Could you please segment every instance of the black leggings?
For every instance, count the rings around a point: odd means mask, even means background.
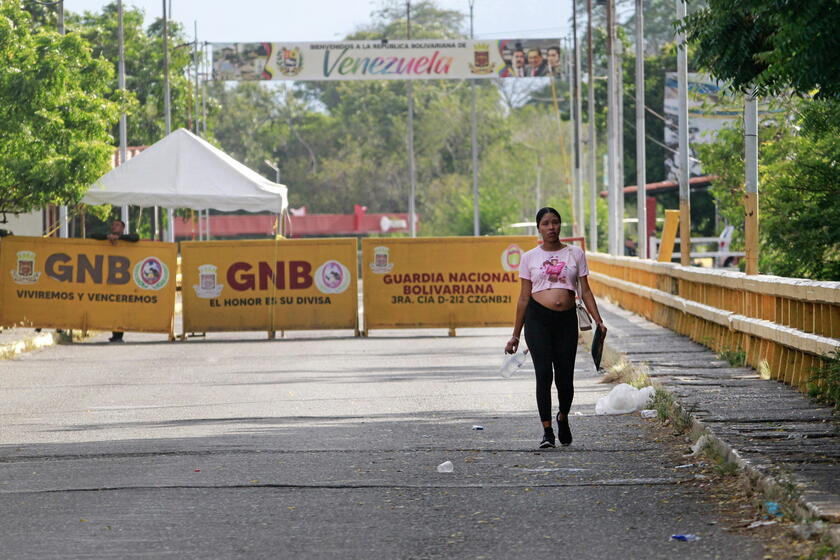
[[[573,375],[578,339],[577,313],[574,308],[562,311],[551,310],[531,299],[526,309],[525,320],[525,337],[534,365],[536,377],[536,398],[541,421],[552,421],[551,392],[552,379],[557,387],[560,412],[564,415],[569,414],[574,394]]]

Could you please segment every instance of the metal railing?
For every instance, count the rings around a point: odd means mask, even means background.
[[[737,272],[697,268],[590,252],[587,257],[591,272],[589,281],[596,295],[610,299],[622,307],[729,356],[739,356],[764,377],[783,381],[805,391],[814,369],[822,366],[827,355],[840,347],[840,282],[826,282],[758,275],[750,276]]]
[[[722,240],[718,237],[691,237],[692,250],[690,252],[690,258],[694,259],[709,258],[715,258],[715,267],[721,267],[729,257],[741,258],[745,257],[745,252],[741,251],[732,251],[728,250],[728,243]],[[659,239],[652,235],[649,241],[651,259],[657,259],[659,251]],[[680,256],[678,248],[680,244],[680,238],[676,238],[674,243],[675,249],[671,259],[679,260]],[[714,250],[694,250],[696,245],[716,246]]]

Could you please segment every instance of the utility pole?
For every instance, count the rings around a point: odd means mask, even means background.
[[[589,144],[589,169],[590,203],[590,231],[587,246],[591,251],[597,251],[598,242],[597,235],[597,207],[596,203],[598,191],[597,181],[596,142],[594,100],[594,69],[592,39],[592,0],[587,0],[587,11],[588,17],[587,21],[588,79],[588,122]]]
[[[746,261],[745,274],[750,275],[755,275],[759,273],[758,266],[759,242],[758,244],[759,220],[758,193],[758,140],[757,117],[757,102],[754,88],[745,99],[744,115],[745,123],[745,170],[746,178],[745,217],[745,245]]]
[[[476,85],[476,80],[471,80],[471,132],[472,154],[473,194],[473,226],[474,236],[480,236],[479,184],[478,183],[478,158],[477,135]],[[474,6],[475,0],[469,0],[470,14],[470,38],[474,40]]]
[[[638,236],[637,253],[639,257],[643,259],[647,258],[647,246],[648,242],[647,221],[646,186],[646,153],[645,102],[644,43],[644,25],[643,18],[644,0],[636,0],[636,63],[635,67],[636,73],[636,154],[637,196],[637,232]]]
[[[194,34],[193,55],[194,77],[194,131],[197,136],[201,136],[201,133],[199,123],[199,73],[198,50],[198,38],[197,21],[194,20]]]
[[[68,221],[69,217],[68,208],[65,204],[59,207],[59,236],[62,238],[68,238],[69,234]],[[57,9],[58,29],[58,33],[61,35],[65,35],[64,12],[63,0],[59,0]]]
[[[198,51],[198,39],[197,20],[194,20],[193,66],[194,74],[194,131],[197,136],[201,137],[199,113],[199,74]],[[205,218],[205,227],[204,231],[206,240],[210,240],[210,222],[209,207],[203,210]]]
[[[204,136],[206,136],[207,118],[207,106],[206,102],[207,96],[207,82],[208,78],[211,74],[210,59],[207,52],[209,48],[209,44],[206,40],[202,45],[202,58],[201,56],[203,72],[202,73],[201,92],[202,114],[202,131]]]
[[[125,64],[124,41],[123,5],[122,0],[118,0],[118,88],[125,92]],[[125,164],[127,157],[127,125],[125,112],[122,111],[119,122],[119,135],[120,139],[119,152],[120,165]],[[125,233],[130,232],[129,213],[129,205],[123,205],[121,209],[121,218],[125,225]]]
[[[168,33],[168,25],[167,0],[162,0],[163,20],[163,63],[164,105],[165,127],[165,135],[171,134],[171,92],[170,87]]]
[[[577,3],[573,0],[572,53],[573,107],[572,111],[574,132],[574,186],[575,190],[574,221],[575,235],[583,236],[584,230],[584,212],[581,161],[581,105],[580,68],[580,54],[577,35]]]
[[[690,266],[691,235],[690,206],[690,185],[688,118],[687,81],[687,56],[685,35],[682,31],[677,33],[678,99],[678,148],[679,168],[678,172],[679,184],[680,240],[680,264],[684,266]],[[680,26],[686,16],[686,7],[685,0],[676,0],[677,18]]]
[[[542,208],[541,189],[541,178],[543,163],[543,156],[538,154],[537,159],[537,168],[535,190],[535,208],[534,212],[535,214]]]
[[[618,232],[617,219],[619,210],[618,205],[617,145],[616,138],[618,131],[616,115],[617,109],[616,105],[615,48],[615,0],[607,0],[607,53],[608,67],[607,71],[608,87],[608,160],[609,165],[608,184],[608,208],[609,220],[608,235],[609,253],[613,255],[619,254],[618,245]]]
[[[572,171],[571,175],[572,179],[570,186],[569,196],[571,200],[571,221],[574,234],[577,227],[577,207],[576,196],[577,198],[575,161],[576,155],[576,142],[574,136],[574,108],[575,90],[574,92],[573,43],[571,37],[567,37],[564,41],[568,46],[564,50],[566,54],[566,73],[569,89],[568,95],[569,103],[569,116],[572,126],[572,137],[569,143],[569,154]]]
[[[163,51],[164,58],[163,62],[164,66],[163,70],[164,76],[164,103],[165,125],[165,137],[171,133],[171,98],[169,66],[168,27],[168,21],[169,15],[167,11],[167,0],[162,0],[163,24]],[[175,234],[174,229],[175,225],[174,218],[174,212],[172,208],[166,208],[168,228],[167,231],[167,242],[175,242]]]
[[[410,195],[409,202],[409,226],[410,234],[412,238],[416,237],[416,212],[415,208],[416,190],[416,175],[414,149],[414,135],[413,124],[414,112],[413,83],[409,78],[407,86],[408,118],[407,127],[407,140],[409,155]],[[410,42],[411,36],[410,0],[406,0],[407,32],[407,38]]]
[[[624,46],[622,42],[617,40],[616,34],[614,44],[614,52],[616,59],[614,68],[616,73],[615,87],[616,111],[615,121],[616,125],[616,169],[617,185],[616,198],[618,211],[616,216],[617,224],[617,255],[624,255],[626,235],[624,222],[625,210],[625,196],[624,189],[625,185],[624,164],[624,91],[623,86],[624,82],[623,65]],[[615,23],[616,11],[613,15],[613,27],[615,32]]]

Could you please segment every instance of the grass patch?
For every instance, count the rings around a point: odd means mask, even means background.
[[[725,346],[718,354],[718,358],[727,361],[732,367],[744,367],[746,364],[746,353],[743,349],[739,347],[733,350]]]
[[[837,547],[832,545],[828,537],[823,537],[820,542],[810,555],[806,556],[806,560],[822,560],[835,558],[838,556],[834,556],[840,551]]]
[[[651,385],[651,381],[649,375],[649,367],[645,364],[633,364],[623,358],[619,362],[608,368],[600,381],[602,383],[626,383],[638,389]]]
[[[650,407],[657,411],[657,417],[664,422],[669,422],[673,425],[675,434],[681,434],[689,431],[692,426],[691,410],[687,411],[678,405],[671,394],[660,387],[657,387],[653,397],[652,396]]]
[[[824,358],[824,365],[813,370],[807,386],[809,395],[813,398],[827,403],[833,406],[835,410],[840,410],[840,347]]]
[[[652,399],[652,408],[657,411],[657,416],[659,420],[664,421],[669,419],[675,403],[671,394],[663,390],[656,390]]]
[[[713,463],[712,468],[715,473],[722,476],[732,476],[738,473],[739,469],[737,464],[731,461],[728,461],[725,456],[721,454],[717,446],[715,446],[712,442],[708,442],[703,448],[702,453]]]

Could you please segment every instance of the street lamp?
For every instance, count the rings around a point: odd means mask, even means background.
[[[274,170],[276,175],[276,179],[275,181],[276,183],[280,183],[280,176],[279,161],[277,166],[270,161],[266,159],[265,158],[264,163],[273,170]]]

